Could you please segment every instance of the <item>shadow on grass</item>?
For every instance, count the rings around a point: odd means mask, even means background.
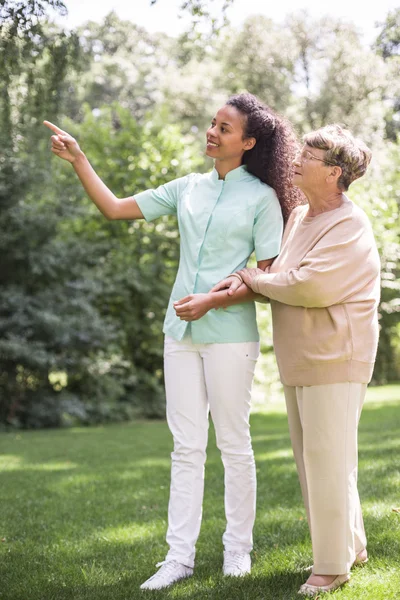
[[[165,422],[146,422],[87,429],[20,433],[0,435],[0,444],[3,451],[0,481],[1,514],[0,545],[0,598],[8,600],[60,600],[105,599],[132,600],[146,597],[138,591],[140,583],[154,572],[156,562],[163,559],[166,550],[165,537],[169,488],[171,439]],[[254,545],[254,568],[252,576],[239,581],[221,577],[222,545],[221,539],[225,524],[223,501],[223,469],[211,427],[207,462],[203,520],[195,576],[170,590],[145,595],[152,598],[280,600],[297,598],[297,589],[305,579],[301,570],[311,559],[311,549],[298,481],[291,451],[286,416],[283,412],[252,415],[252,434],[258,474],[258,501]],[[398,452],[400,435],[400,403],[366,404],[360,426],[360,495],[366,505],[365,520],[371,554],[378,560],[398,561],[400,554],[400,516],[390,511],[392,504],[400,505]]]
[[[10,600],[70,600],[74,599],[99,600],[149,598],[175,598],[204,600],[209,599],[219,600],[223,598],[229,600],[249,599],[256,600],[273,600],[297,597],[297,590],[306,577],[301,569],[283,570],[274,564],[274,572],[259,573],[255,572],[249,577],[241,579],[223,577],[221,573],[222,562],[220,553],[216,554],[214,550],[204,553],[199,557],[193,578],[178,584],[171,589],[144,593],[140,591],[140,584],[155,571],[154,556],[149,559],[152,550],[144,542],[136,544],[134,561],[128,550],[119,548],[115,545],[100,546],[92,546],[77,557],[75,552],[59,548],[55,556],[50,557],[39,553],[34,569],[24,569],[23,584],[16,582],[7,566],[8,561],[1,567],[2,583],[2,590],[8,590],[4,596],[0,590],[0,597]],[[29,555],[20,554],[21,565],[29,559]],[[61,566],[55,571],[55,558]],[[254,572],[257,568],[257,560],[254,560]]]

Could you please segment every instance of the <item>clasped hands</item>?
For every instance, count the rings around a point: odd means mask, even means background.
[[[265,274],[264,270],[257,268],[245,268],[237,272],[240,277],[233,275],[226,277],[218,283],[207,293],[203,293],[191,294],[173,303],[176,314],[181,320],[188,321],[194,321],[199,319],[207,313],[210,309],[226,308],[221,301],[217,304],[215,294],[218,292],[226,291],[228,296],[233,296],[243,283],[250,288],[255,277],[260,274]]]

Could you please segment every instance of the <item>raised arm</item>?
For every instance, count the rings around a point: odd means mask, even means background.
[[[54,133],[51,137],[52,144],[51,151],[60,158],[71,163],[83,186],[88,196],[107,219],[111,220],[124,219],[131,220],[143,218],[143,215],[136,201],[133,197],[118,199],[114,194],[104,183],[97,174],[80,148],[76,140],[70,135],[49,121],[44,121],[44,125]]]

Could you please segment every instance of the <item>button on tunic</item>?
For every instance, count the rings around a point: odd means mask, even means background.
[[[279,253],[283,228],[283,220],[279,201],[273,189],[248,172],[246,166],[241,166],[227,173],[225,180],[220,180],[216,169],[206,174],[191,174],[172,181],[153,190],[147,190],[134,196],[147,222],[164,215],[177,215],[180,234],[180,259],[178,271],[171,295],[164,324],[164,333],[179,341],[184,337],[189,324],[176,316],[172,303],[190,294],[206,293],[219,281],[231,273],[243,268],[254,250],[258,261],[273,258]],[[191,335],[193,343],[225,343],[255,341],[259,340],[254,302],[247,302],[225,309],[211,310],[199,320],[191,322]]]

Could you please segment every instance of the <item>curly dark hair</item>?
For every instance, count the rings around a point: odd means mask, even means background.
[[[301,191],[294,187],[291,182],[292,176],[292,162],[298,150],[299,146],[294,130],[288,121],[264,104],[260,100],[250,93],[242,93],[230,97],[225,104],[235,107],[244,117],[244,138],[253,137],[257,140],[254,147],[244,153],[242,162],[246,165],[249,172],[274,189],[280,202],[284,221],[286,222],[292,210],[298,205],[304,203],[304,197]]]

